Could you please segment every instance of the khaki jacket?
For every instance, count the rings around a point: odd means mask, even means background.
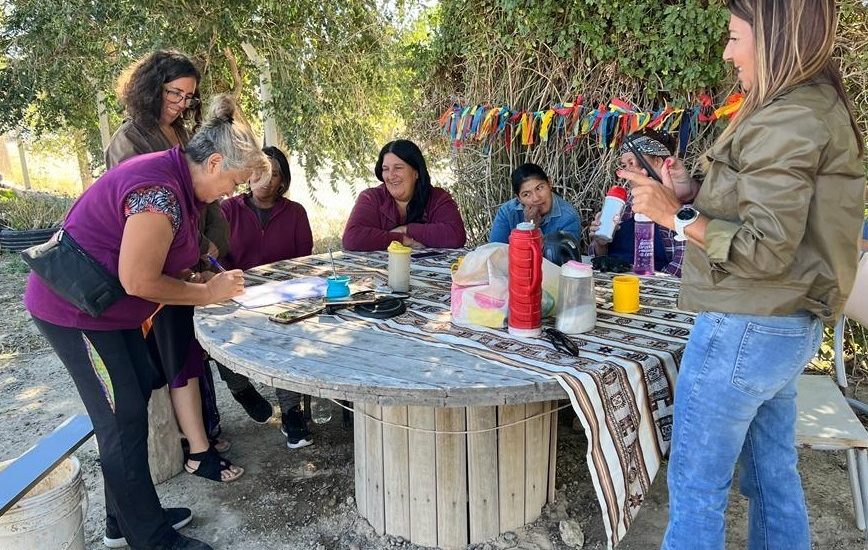
[[[854,284],[864,212],[865,175],[847,112],[831,85],[810,83],[795,87],[771,101],[724,140],[717,143],[707,152],[710,168],[693,206],[711,220],[705,234],[706,250],[689,243],[685,256],[679,307],[688,310],[783,316],[803,309],[815,314],[827,323],[834,323]]]
[[[128,118],[118,129],[112,137],[108,147],[105,152],[106,167],[109,169],[130,157],[141,154],[167,150],[172,148],[172,144],[158,127],[148,130]],[[218,249],[218,255],[222,257],[228,254],[229,248],[229,226],[222,214],[218,200],[206,205],[200,219],[200,254],[207,254],[209,243],[213,243]],[[182,145],[186,145],[189,139],[186,129],[180,125],[174,125]]]

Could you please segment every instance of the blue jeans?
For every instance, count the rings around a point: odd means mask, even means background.
[[[669,521],[662,548],[666,550],[723,550],[725,541],[725,511],[735,465],[739,462],[741,491],[750,501],[748,546],[751,550],[768,549],[810,550],[810,536],[795,447],[796,389],[798,376],[819,348],[822,336],[822,324],[815,316],[805,313],[783,316],[758,316],[702,312],[697,318],[682,361],[676,387],[672,444],[668,468],[668,482],[670,502]]]

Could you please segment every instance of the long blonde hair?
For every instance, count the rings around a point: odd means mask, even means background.
[[[864,144],[856,120],[852,104],[845,90],[837,63],[832,59],[838,16],[834,0],[726,0],[727,7],[731,13],[751,25],[755,46],[755,68],[756,80],[745,95],[744,102],[738,114],[721,135],[721,139],[732,134],[740,125],[765,104],[791,87],[813,79],[827,82],[834,87],[848,111],[860,154],[864,152]]]

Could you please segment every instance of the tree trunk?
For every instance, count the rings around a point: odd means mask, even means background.
[[[278,128],[271,105],[272,95],[272,87],[269,60],[258,53],[254,46],[246,42],[241,45],[251,62],[253,62],[259,71],[260,85],[260,109],[264,123],[264,144],[274,146],[280,147],[280,141]]]
[[[108,148],[111,137],[111,131],[105,103],[105,94],[101,91],[97,91],[96,95],[98,115],[100,135],[101,139],[102,147],[104,151]]]
[[[149,462],[152,479],[155,484],[161,483],[180,473],[183,468],[183,452],[180,441],[180,435],[175,418],[167,385],[152,392],[149,404],[148,435],[148,444]]]
[[[24,189],[30,189],[30,173],[27,169],[27,154],[24,150],[24,143],[20,140],[18,140],[18,159],[21,163],[21,179],[25,181],[21,182],[24,184]]]
[[[84,136],[81,131],[74,132],[74,145],[80,178],[83,192],[93,183],[93,177],[91,172],[89,158],[90,156],[88,152]]]
[[[11,164],[7,147],[7,135],[0,135],[0,181],[5,178],[8,179],[11,177]]]

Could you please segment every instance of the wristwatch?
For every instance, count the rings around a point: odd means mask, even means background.
[[[685,205],[678,210],[674,217],[674,228],[676,233],[675,240],[678,241],[685,241],[688,239],[684,229],[697,220],[699,216],[699,212],[691,206]]]

